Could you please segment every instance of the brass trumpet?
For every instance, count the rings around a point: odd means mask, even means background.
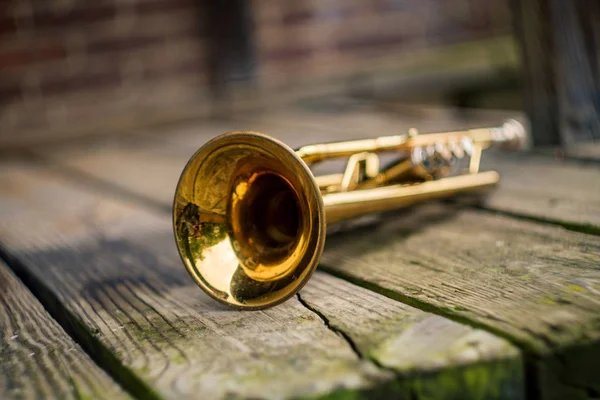
[[[414,128],[406,134],[372,139],[309,145],[295,151],[276,139],[257,132],[245,131],[225,133],[209,141],[192,156],[183,171],[176,188],[173,211],[174,233],[180,256],[192,278],[208,295],[220,302],[239,309],[261,309],[276,305],[288,299],[303,287],[317,267],[323,250],[327,225],[367,214],[405,207],[425,200],[449,197],[460,193],[484,190],[494,186],[500,178],[495,171],[478,172],[482,150],[493,145],[519,150],[526,146],[527,136],[524,127],[516,120],[509,120],[499,127],[420,135]],[[323,160],[348,157],[345,173],[314,177],[309,167]],[[401,156],[386,169],[379,169],[380,152],[395,152]],[[469,159],[468,171],[453,174],[453,165],[461,158]]]

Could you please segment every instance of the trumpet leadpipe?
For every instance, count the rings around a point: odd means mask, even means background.
[[[519,150],[525,148],[528,144],[526,131],[522,124],[514,119],[508,119],[501,126],[495,127],[422,134],[418,134],[416,130],[412,129],[406,134],[386,136],[370,139],[348,141],[307,145],[300,148],[295,152],[309,165],[326,159],[343,158],[362,152],[380,152],[409,150],[419,147],[424,147],[438,144],[459,143],[466,138],[484,148],[494,145],[513,150]]]

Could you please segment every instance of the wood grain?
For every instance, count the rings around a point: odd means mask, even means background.
[[[236,130],[250,130],[262,132],[278,138],[293,148],[319,141],[358,139],[368,136],[376,136],[378,132],[400,133],[424,120],[430,130],[448,128],[449,121],[455,121],[453,127],[459,128],[469,124],[464,121],[451,119],[452,113],[445,109],[423,109],[411,107],[402,108],[391,114],[389,110],[375,110],[373,105],[352,102],[348,105],[343,98],[340,105],[331,105],[321,113],[315,115],[315,109],[272,112],[265,114],[240,114],[236,120],[209,120],[149,131],[141,131],[128,135],[107,135],[95,138],[87,138],[67,144],[47,145],[31,148],[33,153],[55,165],[68,167],[63,172],[81,181],[95,181],[100,185],[108,183],[119,190],[121,195],[133,194],[136,200],[143,202],[149,200],[158,208],[166,209],[171,207],[175,186],[182,170],[188,160],[199,147],[218,134]],[[317,173],[338,172],[344,168],[343,159],[316,167]],[[354,115],[350,121],[344,120],[338,130],[335,122],[337,113],[330,114],[339,107],[347,117]],[[493,117],[478,114],[477,121],[488,120]],[[490,113],[496,120],[500,120],[495,113]],[[357,113],[349,114],[349,110]]]
[[[600,339],[600,240],[595,236],[570,232],[560,228],[491,214],[487,212],[455,209],[449,205],[432,204],[407,211],[378,225],[328,237],[321,268],[335,275],[410,304],[485,328],[511,339],[538,361],[534,362],[540,381],[537,388],[544,398],[576,398],[587,390],[589,395],[599,393]]]
[[[524,395],[522,386],[523,361],[517,358],[518,351],[507,348],[506,343],[480,329],[474,329],[428,313],[417,312],[416,309],[399,302],[382,302],[382,296],[375,293],[346,283],[343,285],[333,277],[317,272],[310,282],[299,294],[301,301],[323,318],[328,326],[345,336],[361,356],[374,361],[377,365],[393,371],[397,376],[410,377],[407,384],[402,385],[403,393],[408,391],[407,398],[426,399],[465,398],[520,398]]]
[[[541,155],[500,155],[484,154],[484,168],[498,168],[502,177],[501,185],[487,200],[486,211],[457,211],[447,206],[429,209],[372,231],[359,231],[339,239],[329,239],[324,261],[328,271],[394,298],[491,330],[520,344],[534,360],[529,363],[539,381],[533,390],[549,398],[553,392],[570,396],[597,392],[594,357],[598,354],[597,288],[598,238],[568,232],[560,228],[493,215],[490,211],[561,224],[571,228],[597,234],[600,223],[600,206],[597,195],[600,183],[600,169],[596,164],[564,161]],[[382,130],[387,123],[390,130],[395,119],[384,120],[368,108],[358,117],[359,111],[341,107],[335,112],[325,109],[321,115],[312,110],[304,112],[288,111],[255,117],[256,126],[270,128],[284,140],[313,142],[317,140],[333,140],[337,137],[361,137],[364,131],[359,122],[363,118],[366,127],[380,120]],[[154,161],[164,159],[165,168],[171,168],[172,182],[153,180],[153,188],[138,191],[141,195],[151,197],[166,206],[183,163],[175,167],[179,154],[185,159],[210,135],[198,127],[197,133],[191,125],[187,131],[183,130],[168,137],[161,149],[154,150]],[[74,167],[92,174],[93,170],[86,167],[86,150],[75,151],[79,164]],[[133,180],[102,177],[122,188],[133,187],[141,175]],[[144,163],[123,158],[121,167],[144,172]],[[431,124],[444,125],[450,116],[441,110],[438,118],[426,119]],[[473,126],[460,123],[446,128]],[[219,126],[205,127],[207,131],[216,131]],[[490,123],[500,115],[489,115]]]
[[[482,158],[482,169],[497,169],[502,178],[500,187],[490,195],[483,206],[489,209],[559,223],[579,230],[600,232],[600,200],[597,194],[600,193],[600,165],[589,163],[584,164],[544,155],[504,153],[496,151],[486,151]],[[316,128],[328,134],[315,134],[307,138],[308,142],[321,141],[346,140],[354,138],[366,138],[405,132],[410,126],[415,126],[423,133],[475,127],[501,125],[506,118],[521,118],[520,113],[508,111],[481,111],[461,113],[450,108],[421,107],[343,99],[309,102],[298,107],[248,117],[252,121],[258,121],[292,127],[296,129],[303,127],[311,132]],[[596,151],[590,145],[587,153]]]
[[[578,163],[535,154],[502,154],[493,151],[482,159],[482,168],[497,170],[501,176],[500,187],[487,198],[484,204],[485,208],[558,223],[586,232],[600,233],[600,165]]]
[[[513,114],[508,112],[479,112],[460,116],[450,109],[401,106],[342,100],[330,104],[310,103],[299,108],[242,116],[235,121],[208,122],[203,124],[192,124],[163,132],[155,131],[154,135],[129,138],[107,137],[73,146],[47,147],[34,150],[37,155],[56,163],[67,166],[70,172],[85,180],[93,179],[103,184],[108,183],[126,193],[134,193],[140,201],[152,201],[157,208],[170,209],[178,177],[190,156],[203,144],[217,134],[233,130],[252,129],[273,135],[293,147],[315,142],[356,139],[405,132],[410,126],[418,126],[422,132],[440,131],[480,126],[494,126]],[[600,229],[600,165],[589,163],[584,164],[562,160],[551,156],[503,153],[488,151],[483,155],[482,169],[497,169],[501,174],[501,186],[492,193],[484,204],[487,209],[561,224],[573,229],[598,233]],[[343,171],[343,160],[318,166],[315,173]]]
[[[52,165],[67,167],[59,171],[81,182],[93,182],[107,189],[106,182],[121,195],[143,203],[150,203],[158,209],[170,210],[178,178],[188,160],[199,147],[218,134],[238,130],[251,130],[265,132],[283,141],[291,147],[297,147],[314,141],[315,135],[324,139],[326,134],[322,131],[308,130],[302,127],[296,128],[274,123],[238,121],[208,121],[201,124],[195,123],[173,129],[167,133],[163,130],[149,135],[144,132],[126,136],[116,135],[91,138],[73,142],[69,145],[47,146],[32,149],[33,153],[47,161]],[[344,165],[336,163],[332,166],[336,171]],[[328,165],[324,168],[332,168]]]
[[[119,399],[129,398],[114,381],[109,378],[81,349],[48,314],[37,300],[13,274],[4,263],[0,261],[0,354],[0,399],[29,399],[38,398],[79,399],[84,398]]]
[[[567,157],[569,157],[585,161],[600,161],[600,143],[596,142],[589,142],[584,144],[576,145],[566,150]]]
[[[65,316],[63,323],[75,325],[82,342],[117,375],[129,377],[120,382],[141,397],[254,398],[276,398],[334,396],[368,397],[394,395],[400,398],[427,398],[443,389],[444,398],[523,398],[522,360],[518,351],[506,341],[489,334],[401,304],[336,278],[317,275],[301,296],[275,308],[256,312],[242,312],[225,309],[214,302],[193,284],[182,266],[174,246],[169,215],[146,211],[139,204],[119,201],[103,194],[101,190],[88,190],[69,184],[49,168],[12,162],[2,165],[0,208],[0,242],[16,261],[20,272],[40,288],[41,298]]]
[[[549,155],[504,153],[496,151],[486,151],[482,158],[482,169],[497,169],[501,175],[501,185],[488,198],[483,206],[490,210],[512,213],[516,215],[558,223],[574,229],[600,233],[600,200],[597,194],[600,193],[600,165],[592,163],[577,163]],[[347,140],[351,138],[364,138],[404,132],[411,126],[418,127],[422,133],[475,127],[500,125],[507,118],[521,118],[520,113],[507,111],[479,111],[462,114],[450,108],[416,107],[347,99],[314,102],[292,109],[270,112],[262,116],[254,114],[253,119],[295,128],[320,129],[329,133],[307,137],[308,141]],[[588,152],[594,152],[593,146],[588,146]]]

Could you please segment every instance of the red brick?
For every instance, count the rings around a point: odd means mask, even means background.
[[[141,77],[145,80],[158,80],[173,76],[194,75],[202,76],[206,74],[207,72],[206,62],[201,55],[200,55],[190,60],[185,60],[177,64],[164,66],[159,68],[149,65],[143,72]]]
[[[25,66],[40,62],[61,59],[65,58],[67,53],[64,46],[57,44],[53,45],[49,45],[44,47],[37,47],[7,51],[0,53],[0,69],[11,67],[18,67]]]
[[[8,17],[4,17],[0,18],[0,35],[8,34],[12,34],[15,33],[17,28],[15,19],[7,16]]]
[[[285,13],[281,18],[281,22],[286,25],[299,24],[307,22],[316,19],[318,15],[315,10],[301,10],[293,12]]]
[[[336,20],[350,17],[356,14],[358,10],[348,7],[343,8],[334,8],[318,10],[300,10],[284,14],[281,18],[281,22],[286,25],[291,25],[300,24],[320,20]]]
[[[92,73],[85,71],[77,75],[73,76],[55,78],[42,81],[40,87],[43,94],[49,96],[100,88],[105,89],[112,89],[120,86],[121,82],[121,75],[117,68],[113,69],[114,70]]]
[[[197,26],[184,26],[172,32],[153,34],[139,34],[134,31],[132,34],[101,39],[93,41],[87,44],[86,49],[88,53],[98,53],[120,51],[128,51],[139,50],[165,44],[165,40],[169,40],[197,36]]]
[[[165,37],[158,35],[154,36],[136,36],[106,39],[90,43],[86,46],[89,53],[96,53],[127,50],[140,49],[164,43]]]
[[[139,14],[147,14],[187,8],[194,9],[198,8],[199,1],[195,0],[148,0],[144,1],[139,1],[135,7]]]
[[[378,0],[380,1],[373,1],[371,4],[371,8],[377,12],[383,14],[385,14],[398,11],[403,12],[417,13],[424,8],[432,8],[431,4],[423,2],[420,4],[411,0],[398,2],[394,1]]]
[[[296,48],[286,48],[271,50],[265,52],[260,56],[264,59],[268,61],[284,61],[295,60],[304,58],[308,58],[314,54],[314,49],[306,47],[300,47]]]
[[[10,81],[6,81],[4,77],[0,77],[0,80],[5,82],[0,86],[0,104],[8,103],[20,100],[22,97],[22,90],[18,82]]]
[[[336,48],[341,51],[349,51],[369,49],[389,48],[390,47],[400,45],[404,45],[409,39],[408,35],[403,34],[373,35],[349,39],[342,39],[337,43]]]
[[[207,75],[207,66],[205,60],[199,58],[199,59],[181,63],[173,68],[175,75]]]
[[[70,27],[79,26],[98,21],[113,19],[116,15],[116,10],[114,4],[98,4],[94,5],[90,2],[82,2],[82,4],[73,8],[66,10],[52,11],[48,10],[38,11],[34,12],[33,22],[36,28],[53,28],[62,29]]]

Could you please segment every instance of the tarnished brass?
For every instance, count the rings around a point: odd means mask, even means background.
[[[179,253],[192,278],[205,292],[218,301],[239,309],[262,309],[279,304],[294,295],[308,280],[318,265],[324,246],[326,225],[371,213],[404,207],[426,200],[452,196],[459,193],[484,190],[494,186],[499,178],[495,171],[479,172],[479,163],[482,150],[492,145],[515,149],[524,148],[527,136],[523,126],[515,120],[510,120],[500,127],[420,135],[412,128],[408,134],[372,139],[305,146],[296,151],[275,139],[260,133],[247,131],[225,133],[209,141],[192,156],[181,175],[175,194],[173,213],[174,232]],[[344,174],[314,177],[308,166],[324,160],[341,157],[350,159]],[[379,152],[397,152],[401,157],[388,168],[380,170],[378,156]],[[452,172],[453,162],[467,156],[470,161],[468,171],[461,173]]]

